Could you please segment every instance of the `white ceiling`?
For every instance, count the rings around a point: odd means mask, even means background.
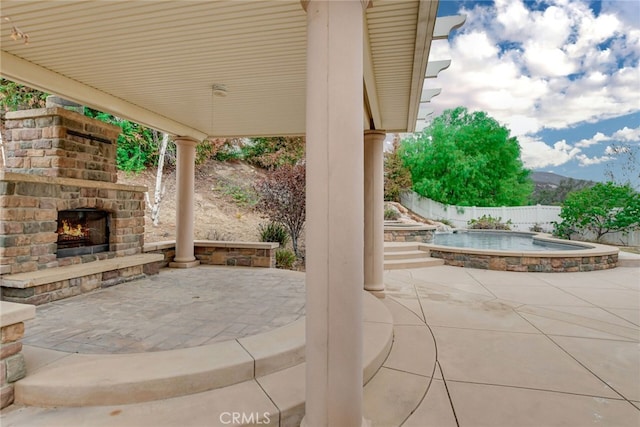
[[[207,136],[256,136],[305,134],[306,38],[306,16],[299,0],[259,1],[192,1],[184,0],[144,1],[54,1],[2,0],[2,18],[1,36],[2,60],[0,71],[3,76],[171,133],[188,135],[201,139]],[[392,132],[414,130],[437,9],[437,1],[376,0],[366,12],[365,57],[365,110],[374,118],[365,117],[365,124]],[[12,24],[29,35],[29,44],[10,39]],[[222,84],[229,90],[226,97],[213,96],[213,84]]]

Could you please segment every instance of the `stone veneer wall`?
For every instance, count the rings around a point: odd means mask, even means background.
[[[0,401],[0,410],[10,405],[14,402],[14,383],[26,376],[26,365],[24,357],[22,353],[22,340],[25,330],[24,321],[35,317],[35,308],[32,306],[2,302],[0,300],[0,309],[3,313],[0,320]]]
[[[0,171],[0,274],[12,274],[92,261],[141,253],[144,242],[144,197],[145,187],[128,186],[104,182],[64,178],[46,177]],[[79,208],[95,208],[110,212],[110,223],[109,252],[63,258],[56,258],[57,238],[57,223],[58,211]]]
[[[433,242],[435,227],[415,226],[417,227],[399,226],[384,226],[384,242],[412,242],[429,243]]]
[[[443,259],[446,265],[473,268],[503,271],[528,272],[580,272],[609,269],[617,266],[618,254],[595,256],[558,256],[552,257],[489,255],[461,253],[429,248],[430,256]]]
[[[275,268],[276,264],[275,253],[279,245],[276,243],[254,242],[240,242],[218,241],[196,240],[194,243],[194,254],[201,264],[208,265],[237,266],[254,267]],[[164,254],[164,260],[156,263],[157,268],[165,267],[172,261],[175,256],[175,241],[147,243],[144,248],[144,253]]]
[[[27,173],[33,175],[70,178],[116,183],[117,179],[116,158],[116,143],[120,132],[120,128],[60,107],[54,107],[10,112],[6,113],[5,134],[6,170],[12,172]]]

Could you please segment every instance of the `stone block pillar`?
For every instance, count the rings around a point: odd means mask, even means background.
[[[22,344],[21,340],[24,334],[24,321],[35,317],[35,306],[31,305],[13,303],[4,301],[0,301],[0,393],[0,410],[12,404],[14,400],[14,383],[26,376],[26,367],[24,357],[21,352],[22,348]]]
[[[176,223],[176,254],[174,260],[168,266],[178,268],[187,268],[196,266],[199,264],[194,255],[194,220],[195,164],[196,147],[197,143],[195,139],[187,137],[176,137],[175,141],[177,149],[177,170],[176,185],[177,191],[176,196],[177,200]]]
[[[363,389],[362,328],[364,203],[363,132],[363,3],[359,1],[328,1],[312,0],[304,3],[307,15],[307,93],[306,106],[307,168],[306,347],[306,412],[302,426],[360,426],[363,422],[362,393]]]
[[[384,291],[383,277],[384,271],[384,177],[383,154],[383,144],[387,133],[380,130],[367,130],[364,134],[364,288],[368,291]]]

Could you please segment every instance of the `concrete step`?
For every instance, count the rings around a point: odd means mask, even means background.
[[[409,259],[391,260],[385,261],[384,266],[384,270],[403,269],[420,268],[437,266],[444,265],[444,260],[436,258],[427,257],[420,259]]]
[[[622,251],[620,251],[618,261],[617,267],[640,267],[640,255],[638,254]]]
[[[420,249],[420,244],[413,242],[385,242],[384,247],[384,252],[387,253],[400,251],[398,252],[411,251],[416,251]]]
[[[289,325],[261,334],[204,346],[167,351],[125,354],[74,354],[27,346],[23,350],[27,365],[27,377],[17,382],[15,388],[15,399],[18,403],[42,407],[58,406],[63,407],[123,405],[167,399],[210,391],[253,380],[304,363],[305,327],[304,318]],[[386,356],[392,340],[392,321],[387,309],[377,298],[365,292],[363,301],[365,353],[365,375],[370,371],[376,371]]]
[[[388,252],[384,254],[384,260],[414,259],[418,259],[422,258],[429,257],[429,252],[420,250],[414,250],[412,251],[396,251]]]

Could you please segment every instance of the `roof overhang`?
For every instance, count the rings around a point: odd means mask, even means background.
[[[2,20],[0,74],[6,78],[169,133],[203,139],[207,137],[300,135],[305,133],[306,60],[306,15],[299,0],[262,1],[205,1],[201,0],[131,1],[63,1],[3,0],[2,15],[12,21]],[[413,131],[418,113],[431,42],[436,24],[437,1],[375,0],[365,15],[364,53],[365,127],[397,132]],[[10,39],[12,24],[29,35],[29,44]],[[214,89],[215,84],[226,88],[226,93]]]

